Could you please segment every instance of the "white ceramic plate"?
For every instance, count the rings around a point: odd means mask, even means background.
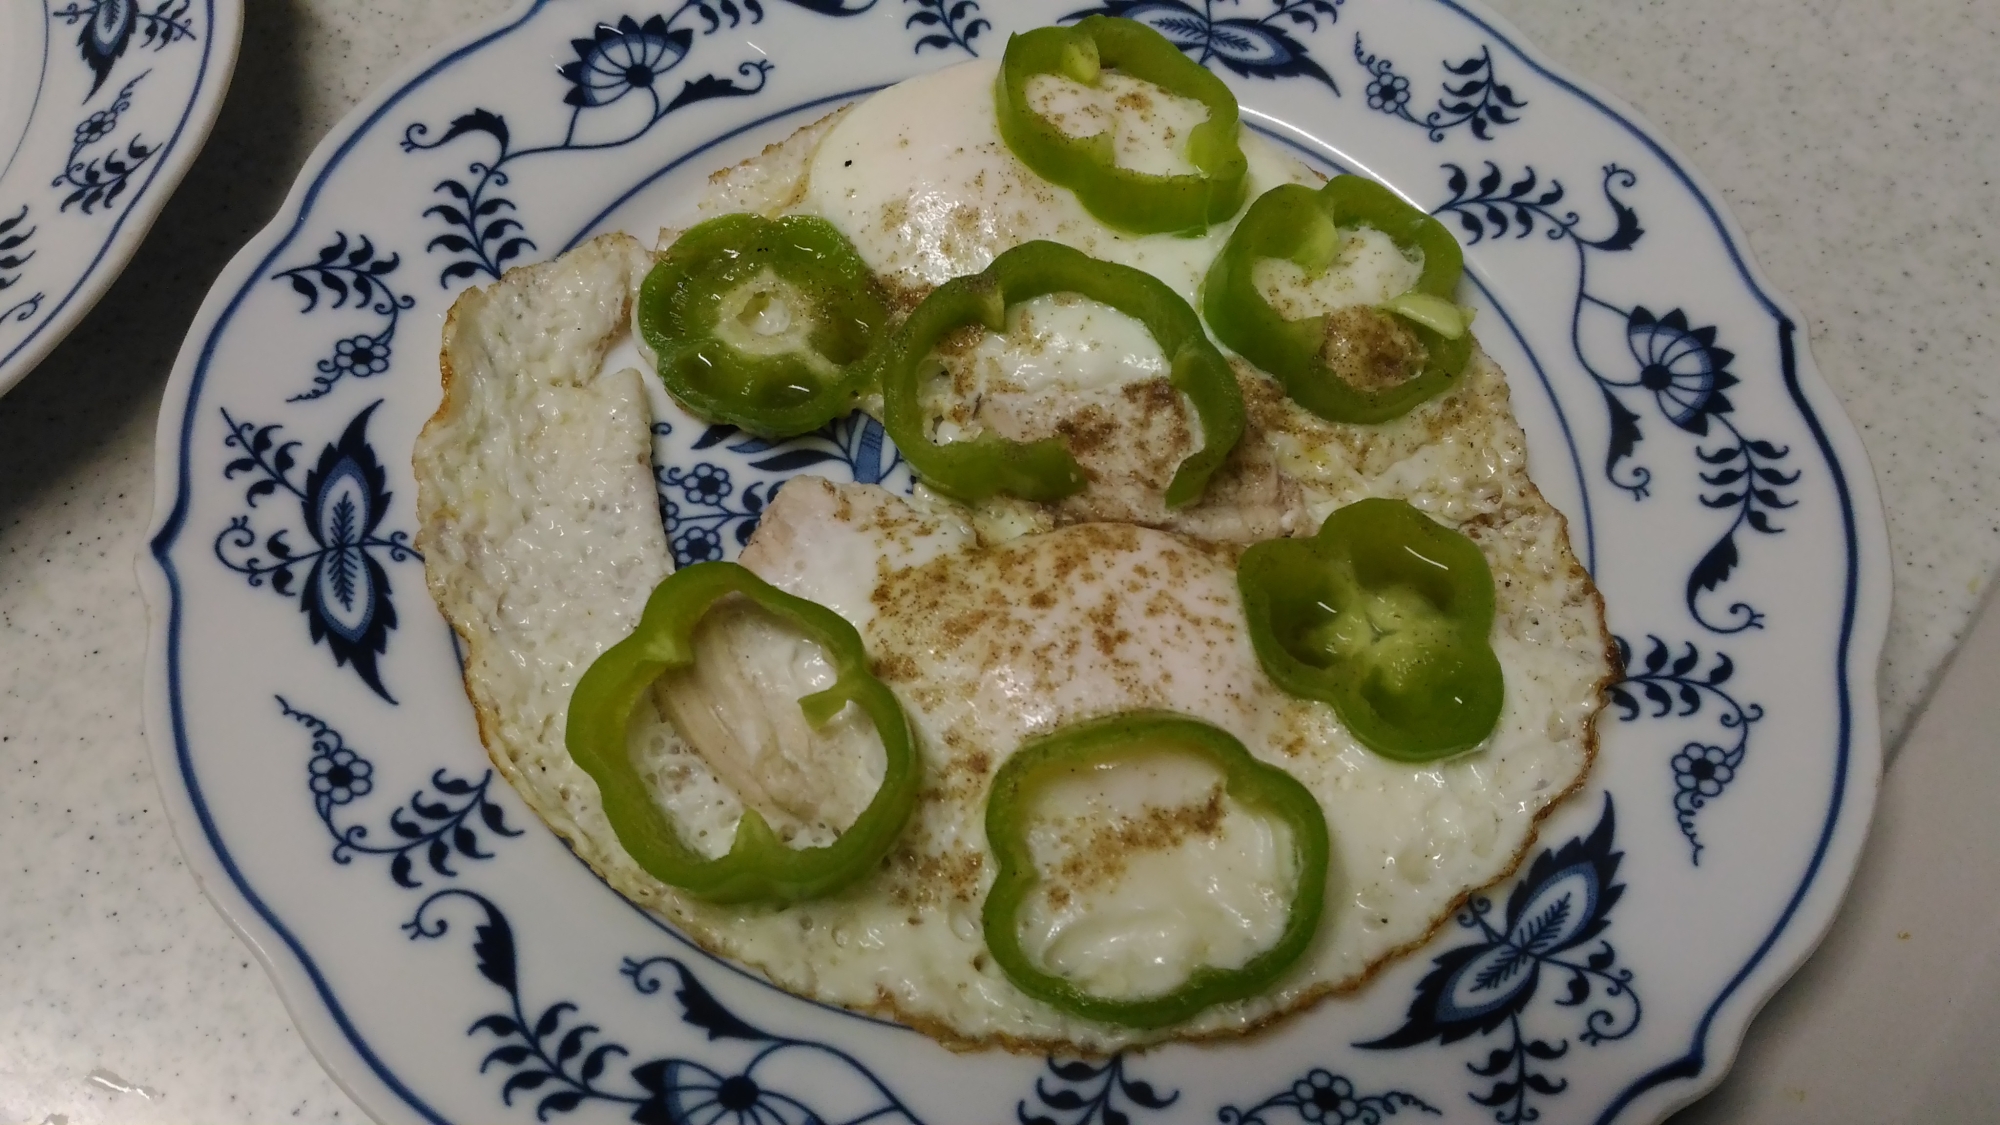
[[[0,0],[0,394],[18,382],[77,324],[116,279],[203,144],[222,102],[237,53],[242,21],[242,0]]]
[[[1457,1122],[1654,1121],[1718,1081],[1757,1006],[1814,946],[1849,879],[1875,794],[1879,762],[1874,675],[1889,599],[1880,508],[1859,443],[1808,359],[1795,316],[1758,278],[1713,194],[1628,110],[1559,74],[1489,14],[1445,0],[1118,0],[1110,8],[1154,23],[1232,82],[1255,126],[1321,165],[1374,173],[1462,233],[1483,342],[1509,372],[1541,487],[1564,509],[1630,651],[1589,788],[1550,819],[1528,864],[1369,987],[1241,1045],[1178,1047],[1098,1063],[947,1053],[917,1033],[795,1000],[698,951],[605,888],[489,773],[459,681],[451,635],[430,606],[413,552],[409,447],[437,400],[438,325],[456,290],[611,228],[651,235],[705,176],[866,90],[1003,45],[1005,32],[1072,14],[1081,0],[698,0],[653,11],[592,0],[543,0],[455,47],[372,99],[321,147],[278,217],[217,282],[183,349],[160,422],[158,524],[144,578],[155,616],[147,714],[161,774],[190,860],[222,908],[262,953],[305,1034],[343,1086],[383,1121],[519,1121],[1348,1122],[1434,1115]],[[659,479],[682,558],[734,554],[776,482],[797,471],[902,481],[874,426],[851,422],[775,448],[670,415],[661,428]]]

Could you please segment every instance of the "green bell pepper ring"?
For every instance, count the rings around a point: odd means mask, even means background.
[[[1451,300],[1463,270],[1462,250],[1444,226],[1372,180],[1343,174],[1316,191],[1301,185],[1278,185],[1255,200],[1208,271],[1203,288],[1203,313],[1216,338],[1277,379],[1293,400],[1327,421],[1373,424],[1397,417],[1447,390],[1469,364],[1472,342],[1463,313]],[[1323,355],[1329,316],[1284,319],[1266,300],[1254,280],[1254,265],[1264,258],[1289,259],[1311,274],[1325,270],[1338,255],[1342,227],[1368,226],[1388,235],[1403,252],[1421,251],[1423,270],[1411,289],[1383,304],[1373,315],[1395,315],[1422,346],[1425,358],[1416,374],[1384,387],[1365,389],[1353,385],[1329,367]]]
[[[1051,293],[1073,292],[1115,308],[1144,324],[1171,364],[1170,383],[1189,398],[1201,426],[1202,446],[1182,460],[1165,493],[1166,505],[1176,508],[1195,502],[1241,437],[1247,420],[1241,391],[1227,362],[1209,340],[1192,308],[1166,284],[1138,269],[1096,259],[1056,242],[1030,241],[1000,254],[982,273],[952,279],[934,290],[913,312],[884,351],[880,373],[886,431],[925,483],[962,501],[975,504],[1001,492],[1036,502],[1053,502],[1082,490],[1088,482],[1063,442],[1050,438],[1022,444],[989,434],[941,445],[930,441],[921,399],[922,361],[950,332],[971,323],[1002,332],[1008,306]]]
[[[905,714],[891,691],[870,673],[868,657],[855,627],[828,608],[782,592],[735,563],[707,562],[683,568],[662,581],[649,598],[636,631],[598,656],[573,690],[565,733],[570,756],[598,783],[608,820],[624,849],[658,880],[709,902],[790,904],[827,895],[870,874],[888,853],[915,807],[920,780],[917,754]],[[798,700],[808,722],[818,728],[852,702],[866,712],[881,737],[886,767],[880,788],[853,823],[829,845],[792,849],[780,840],[757,811],[745,808],[729,852],[712,860],[691,849],[650,794],[630,758],[627,742],[628,719],[642,695],[663,672],[692,665],[695,628],[710,607],[729,595],[741,595],[816,640],[838,676],[833,686]]]
[[[1327,701],[1358,740],[1378,754],[1400,761],[1426,762],[1454,755],[1484,742],[1497,723],[1504,696],[1502,668],[1490,645],[1495,595],[1490,569],[1476,544],[1401,501],[1376,497],[1335,510],[1312,539],[1273,540],[1253,545],[1240,558],[1238,575],[1250,637],[1264,669],[1281,688],[1296,696]]]
[[[703,222],[685,232],[652,268],[642,285],[637,315],[639,332],[656,356],[659,374],[674,398],[704,421],[729,423],[764,437],[784,437],[809,432],[853,409],[873,370],[865,360],[884,335],[888,314],[873,277],[850,243],[828,221],[804,215],[770,220],[751,214],[732,214]]]
[[[1025,743],[996,773],[985,816],[987,838],[998,868],[982,910],[983,933],[990,953],[1012,983],[1023,992],[1073,1015],[1134,1028],[1158,1028],[1183,1021],[1211,1006],[1253,996],[1272,986],[1304,953],[1314,937],[1323,912],[1329,863],[1329,834],[1322,808],[1310,792],[1286,771],[1256,760],[1235,736],[1204,722],[1171,713],[1138,711],[1082,722]],[[1087,770],[1111,759],[1161,750],[1198,754],[1222,771],[1226,794],[1288,825],[1297,883],[1282,932],[1274,944],[1238,968],[1198,967],[1183,983],[1163,994],[1131,1000],[1093,995],[1034,964],[1021,945],[1017,926],[1024,901],[1040,880],[1027,841],[1033,793],[1056,777]]]
[[[1003,56],[996,92],[996,111],[1000,136],[1019,159],[1044,179],[1073,191],[1086,210],[1106,225],[1131,234],[1174,233],[1197,235],[1237,214],[1247,193],[1247,161],[1239,143],[1239,105],[1225,84],[1151,27],[1130,19],[1091,15],[1072,26],[1050,26],[1011,36]],[[1071,138],[1029,105],[1028,81],[1037,74],[1059,74],[1094,87],[1107,66],[1176,95],[1200,101],[1210,111],[1207,119],[1189,131],[1186,153],[1198,172],[1176,175],[1144,174],[1116,165],[1111,132]]]

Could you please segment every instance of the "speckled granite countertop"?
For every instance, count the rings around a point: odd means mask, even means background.
[[[251,0],[237,78],[212,139],[132,266],[77,332],[0,404],[0,967],[0,1124],[365,1119],[314,1063],[252,955],[201,895],[169,833],[140,727],[139,695],[145,623],[132,572],[147,517],[158,399],[185,327],[224,261],[271,216],[308,152],[356,100],[432,44],[509,6],[500,0]],[[2000,210],[1994,207],[2000,148],[1990,107],[2000,87],[2000,6],[1974,0],[1492,0],[1558,62],[1636,105],[1722,190],[1770,278],[1806,312],[1814,356],[1862,432],[1890,511],[1896,604],[1882,676],[1885,729],[1900,746],[2000,562],[2000,433],[1993,413],[2000,377],[1992,303],[2000,294]],[[2000,832],[1962,832],[1926,812],[1925,794],[1947,795],[2000,717],[1999,681],[1984,658],[1964,662],[1891,771],[1882,819],[1853,899],[1825,949],[1753,1030],[1747,1054],[1759,1067],[1686,1116],[1706,1120],[1888,1120],[1922,1104],[1918,1119],[1945,1120],[2000,1096],[2000,1080],[1968,1078],[2000,1040],[2000,973],[1977,921],[1993,911],[1952,912],[1913,940],[1889,903],[1940,862],[2000,871]],[[1970,965],[1956,989],[1897,989],[1898,965]],[[1816,1014],[1845,1011],[1903,1030],[1889,1049]],[[1983,820],[1963,785],[1941,815]],[[1982,629],[1981,652],[2000,653],[2000,619]],[[1949,1032],[1961,1032],[1957,1055],[1928,1049]]]

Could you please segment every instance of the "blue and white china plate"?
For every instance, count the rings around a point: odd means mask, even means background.
[[[1566,77],[1485,10],[1457,0],[1110,0],[1100,8],[1149,21],[1233,84],[1250,124],[1324,167],[1369,172],[1440,216],[1465,242],[1482,341],[1509,373],[1539,479],[1602,585],[1625,658],[1590,787],[1549,818],[1527,863],[1368,987],[1246,1042],[1085,1061],[946,1052],[918,1033],[793,999],[696,949],[603,886],[490,772],[462,691],[452,637],[427,598],[413,532],[412,439],[437,402],[439,325],[456,292],[613,228],[650,236],[707,176],[844,102],[917,72],[1001,50],[1007,32],[1077,14],[1086,0],[699,0],[649,7],[613,0],[535,0],[380,91],[320,148],[272,225],[240,254],[211,292],[182,350],[160,419],[157,526],[143,574],[154,620],[146,713],[168,802],[195,871],[267,963],[306,1037],[344,1087],[382,1121],[1144,1123],[1655,1121],[1720,1081],[1755,1010],[1815,946],[1851,876],[1875,796],[1880,762],[1874,674],[1890,601],[1883,517],[1862,447],[1809,359],[1797,315],[1750,265],[1741,232],[1686,163],[1618,102]],[[906,481],[876,426],[852,422],[775,446],[671,414],[662,419],[658,480],[675,550],[685,560],[734,554],[780,481],[796,472]]]
[[[203,144],[221,105],[236,58],[242,22],[242,0],[0,0],[0,394],[19,382],[83,318],[121,272]]]

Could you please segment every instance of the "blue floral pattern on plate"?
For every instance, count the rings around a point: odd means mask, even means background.
[[[508,1008],[476,1018],[466,1034],[490,1036],[497,1044],[484,1056],[479,1069],[506,1075],[500,1087],[500,1104],[511,1107],[517,1095],[526,1094],[538,1122],[576,1110],[587,1102],[612,1104],[640,1125],[677,1125],[728,1121],[780,1125],[857,1125],[871,1121],[921,1123],[879,1078],[847,1052],[831,1044],[767,1032],[722,1005],[683,959],[660,955],[625,960],[619,971],[640,994],[654,995],[673,982],[681,1020],[711,1042],[722,1040],[752,1045],[748,1059],[724,1071],[694,1059],[663,1055],[630,1065],[631,1050],[605,1036],[598,1025],[580,1021],[578,1004],[559,1000],[532,1011],[524,1000],[514,932],[501,908],[477,892],[453,888],[432,893],[403,927],[412,940],[435,940],[451,931],[442,904],[457,898],[481,909],[472,947],[479,975],[508,994]],[[787,1087],[770,1073],[801,1053],[840,1063],[832,1077],[820,1069],[813,1083]],[[813,1107],[858,1094],[869,1106],[855,1115],[821,1115]],[[614,1064],[625,1070],[624,1080],[616,1084],[606,1076]],[[829,1089],[837,1081],[849,1089]]]
[[[1466,127],[1478,140],[1491,140],[1497,128],[1517,123],[1527,103],[1496,75],[1490,48],[1482,47],[1479,54],[1455,63],[1447,61],[1440,65],[1453,77],[1446,80],[1436,107],[1420,119],[1410,110],[1411,86],[1409,79],[1395,71],[1391,60],[1366,51],[1360,34],[1355,35],[1353,57],[1371,76],[1364,92],[1369,108],[1426,129],[1432,143],[1442,142],[1453,128]]]
[[[182,824],[226,909],[263,938],[309,1037],[375,1114],[398,1121],[577,1119],[824,1121],[993,1119],[1065,1125],[1188,1122],[1643,1119],[1718,1076],[1709,1051],[1739,1035],[1748,1011],[1829,915],[1871,800],[1868,691],[1881,617],[1879,526],[1850,490],[1859,453],[1796,346],[1794,320],[1742,263],[1731,230],[1647,132],[1551,73],[1492,20],[1456,5],[1357,0],[1018,0],[700,0],[637,8],[607,0],[543,1],[444,54],[347,128],[274,227],[224,277],[175,374],[161,464],[174,498],[162,511],[147,588],[162,615],[157,745]],[[470,730],[452,638],[414,591],[405,446],[437,401],[428,330],[459,290],[609,224],[649,235],[700,177],[877,84],[996,49],[1010,31],[1099,11],[1142,18],[1227,79],[1277,138],[1325,167],[1361,164],[1447,219],[1466,241],[1482,340],[1509,371],[1540,479],[1573,518],[1627,645],[1591,787],[1558,810],[1517,875],[1471,899],[1427,949],[1391,966],[1361,995],[1322,1006],[1247,1048],[1181,1048],[1094,1060],[951,1055],[908,1031],[778,994],[602,888],[494,776]],[[863,414],[775,444],[668,409],[655,419],[655,476],[678,561],[734,556],[787,478],[808,472],[909,490],[909,469]],[[29,294],[47,224],[76,203],[0,204],[0,292]],[[297,825],[273,835],[268,792],[237,780],[304,730],[309,754],[285,760]],[[414,1008],[385,985],[319,986],[321,967],[365,956],[383,980],[422,979],[435,993]],[[1674,935],[1711,917],[1716,901],[1736,903],[1755,941],[1694,949]],[[1803,872],[1734,845],[1748,822],[1811,857]],[[433,1049],[423,1062],[376,1050],[389,1023],[419,1025]],[[1700,1004],[1641,1014],[1638,985],[1699,996]],[[1563,182],[1601,176],[1593,218],[1568,209]],[[1417,83],[1388,59],[1438,59],[1438,86]],[[287,879],[324,891],[305,907],[263,893]],[[243,720],[233,700],[260,689],[281,702]],[[115,71],[91,111],[107,108],[135,71]],[[97,124],[97,145],[156,135]],[[470,929],[469,957],[454,960],[441,939]],[[1353,137],[1352,154],[1311,144],[1309,135]],[[269,612],[268,587],[301,612]]]
[[[1136,1112],[1166,1110],[1180,1099],[1179,1091],[1160,1092],[1151,1082],[1126,1074],[1126,1056],[1117,1055],[1103,1061],[1047,1059],[1048,1075],[1036,1078],[1033,1093],[1036,1106],[1023,1099],[1014,1107],[1017,1125],[1118,1125],[1131,1120]]]
[[[1338,21],[1342,0],[1264,0],[1262,15],[1218,15],[1218,11],[1240,10],[1240,0],[1203,0],[1200,9],[1182,0],[1110,0],[1102,6],[1070,14],[1066,19],[1098,14],[1134,19],[1158,30],[1200,63],[1218,65],[1240,76],[1273,79],[1304,76],[1320,83],[1337,96],[1340,92],[1336,80],[1311,56],[1302,38]]]
[[[1378,1125],[1387,1118],[1408,1110],[1433,1116],[1441,1115],[1439,1110],[1414,1095],[1396,1089],[1377,1094],[1362,1094],[1350,1079],[1316,1067],[1286,1089],[1246,1109],[1226,1105],[1217,1114],[1222,1125],[1272,1125],[1292,1118],[1315,1125]]]
[[[1724,635],[1762,627],[1764,615],[1745,602],[1733,602],[1718,619],[1703,599],[1729,581],[1741,562],[1736,535],[1746,528],[1764,535],[1781,534],[1773,514],[1795,504],[1778,491],[1799,483],[1800,474],[1779,468],[1791,451],[1771,441],[1746,437],[1730,417],[1736,409],[1723,392],[1739,382],[1725,369],[1735,354],[1715,346],[1717,328],[1692,325],[1681,308],[1657,317],[1641,304],[1625,307],[1590,290],[1589,273],[1591,254],[1631,252],[1645,233],[1636,210],[1616,194],[1637,184],[1636,174],[1615,164],[1604,167],[1602,192],[1615,218],[1613,229],[1600,238],[1586,238],[1577,231],[1582,221],[1575,211],[1556,212],[1566,192],[1557,180],[1544,185],[1532,167],[1510,183],[1491,162],[1477,182],[1461,167],[1447,163],[1449,198],[1433,212],[1454,217],[1475,246],[1488,238],[1525,238],[1539,228],[1548,239],[1572,243],[1579,259],[1570,334],[1576,362],[1599,386],[1611,424],[1603,468],[1605,479],[1637,500],[1647,499],[1652,481],[1650,469],[1628,463],[1642,439],[1641,416],[1627,405],[1625,395],[1635,391],[1650,395],[1661,416],[1691,436],[1710,437],[1712,424],[1725,438],[1713,448],[1697,446],[1693,453],[1701,483],[1718,490],[1699,497],[1703,507],[1731,512],[1731,524],[1689,570],[1683,595],[1689,613],[1703,627]],[[1584,342],[1585,316],[1608,314],[1622,319],[1632,372],[1623,379],[1592,357]]]
[[[1523,1125],[1542,1116],[1535,1098],[1562,1095],[1569,1086],[1545,1066],[1568,1055],[1569,1040],[1541,1038],[1527,1023],[1545,973],[1563,987],[1553,1006],[1575,1010],[1591,1004],[1576,1035],[1588,1047],[1623,1038],[1638,1030],[1643,1013],[1631,970],[1618,967],[1616,950],[1601,938],[1626,887],[1614,881],[1624,854],[1614,849],[1615,821],[1612,798],[1606,794],[1599,822],[1590,834],[1539,854],[1509,895],[1501,925],[1491,922],[1492,902],[1476,894],[1456,918],[1459,928],[1477,931],[1478,939],[1440,954],[1418,987],[1402,1029],[1356,1046],[1377,1050],[1405,1049],[1431,1041],[1447,1046],[1468,1038],[1501,1034],[1501,1045],[1466,1069],[1492,1084],[1468,1094],[1472,1101],[1490,1108],[1499,1125]]]
[[[81,25],[76,44],[82,59],[95,76],[85,100],[99,90],[136,38],[140,49],[162,50],[172,43],[196,38],[190,11],[192,0],[161,0],[149,10],[138,0],[97,0],[88,4],[73,2],[50,13],[68,25]]]
[[[1691,849],[1690,861],[1698,864],[1703,847],[1694,826],[1697,814],[1735,780],[1748,751],[1752,725],[1764,717],[1762,705],[1737,700],[1728,684],[1735,673],[1735,663],[1725,654],[1717,652],[1704,671],[1702,651],[1689,641],[1679,653],[1658,637],[1648,637],[1649,646],[1641,665],[1633,647],[1623,638],[1614,637],[1625,676],[1607,691],[1621,721],[1631,722],[1644,716],[1657,720],[1713,715],[1723,734],[1722,742],[1688,741],[1671,760],[1676,820]]]
[[[21,281],[23,268],[33,259],[35,252],[32,242],[37,228],[29,222],[30,206],[24,204],[10,217],[0,217],[0,301],[13,300],[4,294]],[[40,304],[41,294],[36,294],[0,307],[0,323],[30,319]]]
[[[147,75],[142,72],[120,88],[110,105],[89,114],[75,128],[68,163],[50,184],[65,193],[56,208],[60,213],[75,205],[82,214],[91,214],[100,206],[111,208],[130,186],[133,178],[158,151],[157,145],[149,145],[135,131],[123,145],[99,146],[117,131],[121,118],[132,106],[134,90]]]
[[[338,440],[324,447],[316,464],[295,481],[300,442],[281,440],[282,424],[255,425],[221,412],[228,432],[222,444],[241,453],[223,468],[224,479],[249,478],[242,500],[248,511],[231,518],[215,539],[214,554],[224,567],[244,577],[251,587],[265,587],[282,596],[297,597],[313,643],[325,643],[337,666],[349,666],[378,696],[395,702],[383,683],[377,663],[398,621],[386,566],[418,558],[407,531],[380,532],[393,495],[386,489],[387,474],[367,439],[368,423],[381,400],[367,406],[348,423]],[[283,491],[299,502],[299,519],[266,533],[255,522],[256,503]],[[290,538],[302,524],[311,546]]]
[[[915,486],[911,470],[873,417],[857,412],[831,422],[814,433],[777,441],[754,437],[726,424],[699,426],[699,434],[684,449],[669,440],[676,431],[672,423],[656,422],[656,480],[661,496],[662,512],[677,565],[732,558],[745,546],[784,478],[803,472],[862,484],[876,484],[905,495]],[[724,454],[736,455],[721,465],[714,458]],[[698,427],[683,423],[690,432]]]
[[[484,849],[481,830],[503,837],[518,837],[523,831],[508,826],[504,811],[488,793],[494,774],[488,769],[476,782],[452,776],[440,768],[430,776],[431,796],[420,789],[387,817],[389,844],[371,842],[368,825],[338,822],[343,809],[375,791],[373,762],[349,745],[342,734],[322,718],[294,707],[281,696],[275,698],[284,716],[295,721],[311,735],[311,754],[307,762],[308,786],[317,815],[335,841],[330,857],[338,864],[350,864],[357,855],[390,856],[389,876],[400,886],[413,889],[423,886],[415,861],[420,857],[435,876],[454,879],[453,859],[490,860],[495,854]]]
[[[329,354],[317,360],[311,388],[288,397],[287,402],[307,401],[327,395],[343,377],[366,378],[386,372],[393,355],[393,343],[400,315],[415,306],[415,296],[398,292],[390,276],[400,267],[400,254],[381,254],[365,234],[350,241],[346,233],[336,232],[332,241],[318,250],[311,262],[282,269],[271,275],[271,280],[284,280],[305,300],[300,313],[310,313],[320,308],[323,295],[328,309],[346,308],[351,298],[355,310],[368,312],[381,320],[378,330],[338,338]]]
[[[559,66],[558,73],[569,84],[562,101],[571,108],[562,138],[516,149],[506,117],[482,108],[457,116],[437,140],[429,140],[429,127],[420,121],[404,129],[403,150],[414,153],[441,148],[466,134],[483,133],[496,146],[493,157],[466,165],[466,179],[446,178],[435,189],[451,198],[424,211],[445,223],[448,231],[433,238],[426,248],[458,256],[439,273],[441,287],[475,277],[498,278],[504,265],[537,245],[528,235],[513,202],[497,192],[510,182],[508,168],[515,162],[548,154],[624,147],[643,137],[671,113],[710,99],[751,96],[762,90],[774,65],[765,58],[747,58],[735,64],[726,78],[711,71],[685,80],[675,92],[668,77],[695,49],[698,34],[707,36],[763,21],[765,9],[757,2],[686,0],[669,15],[653,15],[641,21],[629,15],[598,25],[591,36],[570,41],[576,58]],[[827,0],[782,0],[828,14],[849,15],[863,10]],[[596,113],[616,109],[623,103],[641,107],[637,117]],[[618,117],[602,130],[594,128],[597,116]],[[960,32],[967,41],[977,32]]]

